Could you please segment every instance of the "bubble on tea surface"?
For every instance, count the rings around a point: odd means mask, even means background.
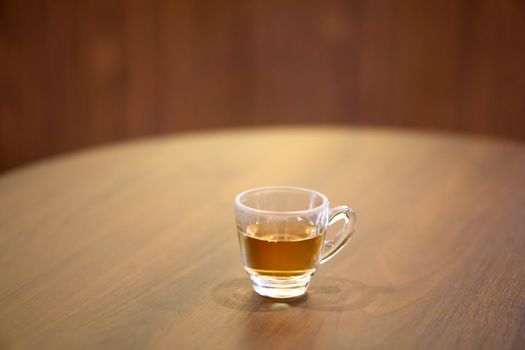
[[[247,225],[245,234],[249,236],[256,236],[258,231],[258,225],[252,224],[248,224],[250,225]]]
[[[308,237],[313,236],[317,234],[317,227],[312,225],[307,225],[305,228],[305,233],[306,237]]]

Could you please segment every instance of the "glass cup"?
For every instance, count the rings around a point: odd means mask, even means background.
[[[311,279],[319,265],[329,260],[350,240],[354,231],[356,219],[354,210],[347,206],[341,206],[330,209],[327,197],[319,192],[302,188],[277,186],[251,189],[236,195],[235,202],[237,232],[244,266],[252,282],[254,290],[260,295],[273,298],[289,298],[301,296],[306,293]],[[343,219],[343,225],[333,240],[327,238],[327,230],[331,225]]]

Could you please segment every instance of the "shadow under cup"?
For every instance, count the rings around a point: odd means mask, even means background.
[[[265,187],[253,189],[240,193],[235,199],[237,232],[244,266],[252,282],[254,290],[260,295],[275,298],[291,298],[300,296],[306,293],[311,279],[319,264],[325,262],[338,252],[350,238],[354,230],[355,222],[355,212],[345,205],[330,210],[328,199],[321,193],[311,190],[293,187]],[[326,239],[325,234],[330,224],[343,219],[345,223],[333,240]]]

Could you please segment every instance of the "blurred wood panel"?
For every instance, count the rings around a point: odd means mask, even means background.
[[[525,2],[513,0],[496,1],[438,0],[425,1],[290,1],[117,1],[78,1],[52,0],[30,1],[0,0],[0,170],[48,155],[100,143],[145,135],[203,128],[269,124],[312,123],[374,124],[444,129],[525,139]]]

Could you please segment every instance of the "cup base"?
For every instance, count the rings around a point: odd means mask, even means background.
[[[257,294],[265,297],[281,299],[294,298],[304,295],[307,291],[314,271],[291,277],[278,277],[262,275],[254,272],[247,268],[247,271],[252,283],[253,288]]]

